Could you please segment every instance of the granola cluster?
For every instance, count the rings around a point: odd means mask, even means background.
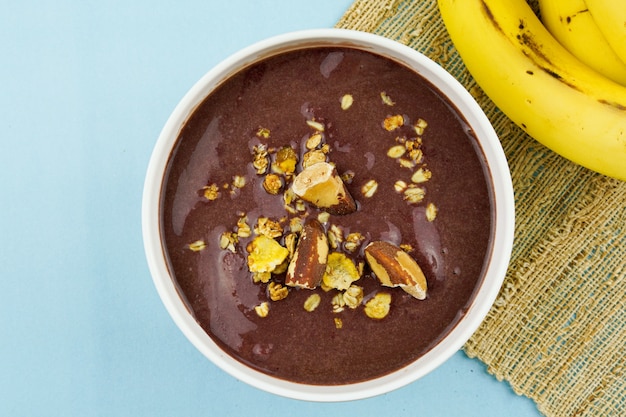
[[[252,147],[250,163],[268,198],[281,198],[285,214],[280,218],[259,217],[251,224],[247,213],[240,211],[236,225],[220,235],[218,244],[221,250],[245,253],[248,269],[253,282],[266,287],[267,299],[253,309],[260,318],[270,315],[272,303],[286,299],[293,290],[320,288],[324,292],[334,292],[329,306],[333,313],[339,314],[346,309],[361,309],[371,319],[383,319],[391,311],[391,293],[381,290],[367,297],[359,283],[368,267],[384,286],[401,288],[418,299],[426,298],[426,281],[417,263],[407,254],[414,250],[409,244],[401,244],[397,247],[385,242],[368,242],[366,231],[346,230],[331,221],[333,215],[349,215],[358,208],[346,185],[352,183],[355,173],[350,170],[339,173],[330,158],[331,147],[327,142],[325,120],[311,118],[305,121],[310,133],[301,141],[301,147],[297,149],[288,144],[278,148],[269,147],[268,141],[272,136],[271,130],[261,126],[253,133],[259,141]],[[422,137],[429,124],[423,119],[418,117],[412,122],[407,115],[392,114],[381,120],[381,128],[388,132],[394,132],[405,126],[411,126],[413,134],[409,136],[399,134],[389,146],[385,154],[406,169],[406,175],[396,180],[392,188],[408,204],[415,205],[423,202],[426,195],[425,184],[433,175],[427,166],[422,148]],[[235,195],[252,182],[243,175],[237,175],[227,184],[208,183],[200,192],[208,203],[228,195]],[[359,191],[362,204],[375,197],[380,185],[376,178],[365,179]],[[321,306],[321,292],[312,292],[303,304],[303,310],[312,313]],[[342,111],[350,111],[355,99],[351,94],[344,94],[339,100]],[[428,203],[425,210],[428,221],[435,221],[438,209],[433,203]],[[190,251],[199,252],[207,247],[206,241],[198,240],[187,245]],[[380,92],[381,104],[392,108],[397,104],[386,92]],[[341,329],[344,321],[338,316],[334,318],[335,327]]]

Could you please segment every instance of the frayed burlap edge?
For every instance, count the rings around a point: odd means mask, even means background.
[[[412,47],[446,68],[472,93],[491,121],[500,138],[511,169],[516,199],[516,231],[511,263],[499,296],[484,322],[464,347],[466,353],[483,361],[491,374],[509,383],[516,393],[530,397],[542,413],[549,417],[594,416],[626,416],[626,183],[597,174],[568,161],[537,143],[503,115],[475,83],[452,45],[438,11],[436,0],[378,1],[356,0],[340,20],[336,27],[376,33]],[[530,4],[537,10],[536,1]]]

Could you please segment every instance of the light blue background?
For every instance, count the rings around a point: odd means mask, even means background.
[[[125,0],[75,1],[1,1],[0,6],[0,204],[0,416],[268,416],[351,415],[524,417],[540,415],[532,401],[515,395],[507,384],[486,373],[484,364],[461,353],[421,380],[395,392],[367,400],[336,404],[318,404],[285,399],[253,389],[220,371],[192,347],[167,314],[153,286],[144,257],[140,224],[141,196],[146,167],[158,134],[179,99],[205,72],[226,56],[253,42],[285,31],[333,26],[351,4],[351,0],[205,1],[150,2]]]

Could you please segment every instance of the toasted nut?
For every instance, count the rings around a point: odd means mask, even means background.
[[[365,256],[368,263],[382,285],[390,287],[399,287],[416,298],[421,300],[426,298],[427,284],[424,274],[415,260],[407,253],[400,248],[387,242],[381,241],[376,241],[369,244],[365,249]]]
[[[389,106],[394,106],[395,104],[395,102],[388,96],[386,92],[385,93],[384,91],[380,93],[380,96],[384,104],[388,105]]]
[[[404,155],[406,151],[406,147],[402,145],[395,145],[388,149],[387,154],[389,157],[394,159],[402,157]]]
[[[202,240],[198,240],[188,245],[189,249],[195,252],[198,252],[206,248],[206,243]]]
[[[438,211],[437,207],[432,203],[429,203],[426,208],[426,216],[427,220],[431,222],[434,221],[437,215]]]
[[[280,192],[283,186],[283,181],[282,177],[273,173],[265,175],[263,183],[263,187],[269,194],[276,195]]]
[[[268,302],[262,302],[262,303],[254,307],[254,309],[257,315],[262,318],[266,317],[269,313],[269,306]]]
[[[371,318],[376,319],[381,319],[387,316],[389,312],[390,308],[391,300],[391,295],[387,293],[380,292],[366,302],[364,310],[366,315]]]
[[[259,235],[254,238],[247,246],[246,248],[249,253],[247,261],[250,272],[272,272],[283,263],[289,254],[289,250],[282,246],[275,240],[265,235]]]
[[[422,183],[427,181],[431,178],[432,174],[430,170],[427,169],[422,167],[415,171],[411,178],[411,181],[415,183]]]
[[[388,116],[383,122],[383,127],[388,131],[392,131],[404,125],[404,119],[402,115],[391,115],[393,116]]]
[[[346,110],[352,106],[353,102],[353,96],[349,94],[345,94],[341,99],[341,108],[344,110]]]
[[[326,268],[323,277],[323,284],[327,287],[337,289],[341,291],[346,290],[354,282],[358,280],[361,276],[353,261],[344,254],[340,252],[329,253]]]
[[[356,203],[348,191],[333,165],[325,162],[320,162],[306,168],[296,176],[293,182],[292,187],[293,192],[301,198],[317,207],[336,215],[348,214],[356,211]]]
[[[272,301],[278,301],[286,298],[289,293],[289,289],[276,282],[270,282],[268,286],[268,290],[269,296]]]
[[[372,179],[368,181],[362,186],[361,191],[364,197],[369,198],[373,197],[373,196],[376,192],[378,188],[378,183],[376,180]]]
[[[303,307],[307,312],[311,312],[315,310],[319,305],[321,301],[321,297],[319,294],[315,293],[309,296],[305,301]]]
[[[279,173],[291,174],[295,172],[296,165],[298,161],[298,157],[294,149],[289,146],[285,146],[278,150],[276,154],[275,164],[274,165]]]
[[[320,283],[326,269],[328,254],[329,250],[327,237],[323,227],[319,221],[311,218],[304,226],[288,268],[285,280],[286,285],[294,287],[310,289],[316,288]]]

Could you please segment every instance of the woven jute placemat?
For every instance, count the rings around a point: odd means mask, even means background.
[[[482,92],[470,75],[454,48],[439,14],[436,0],[356,0],[338,22],[337,27],[376,33],[407,45],[421,52],[448,70],[472,93],[491,121],[500,138],[511,169],[516,201],[516,230],[511,263],[499,296],[485,321],[464,347],[466,353],[483,361],[491,374],[509,383],[515,392],[532,398],[545,416],[626,416],[626,183],[600,175],[570,162],[539,144],[511,122]],[[531,6],[537,11],[537,4],[530,1]]]

